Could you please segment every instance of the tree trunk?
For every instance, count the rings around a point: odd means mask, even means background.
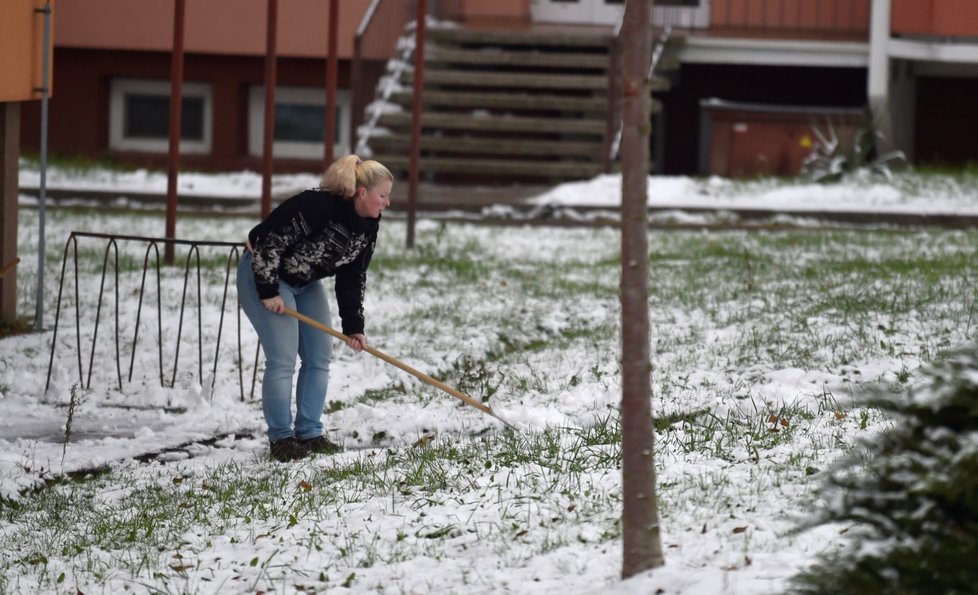
[[[622,180],[621,233],[622,270],[621,279],[622,326],[622,400],[623,512],[622,517],[623,551],[622,577],[626,578],[664,564],[661,546],[655,486],[651,400],[650,336],[648,305],[648,251],[647,184],[651,119],[650,74],[652,35],[650,19],[652,0],[627,0],[620,43],[622,55],[622,122],[621,155]]]

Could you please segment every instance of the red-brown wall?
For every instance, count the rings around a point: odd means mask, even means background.
[[[892,0],[891,27],[894,34],[964,37],[978,37],[978,3],[973,0]]]
[[[805,32],[818,32],[824,34],[868,36],[871,0],[777,0],[713,0],[711,7],[711,27],[715,29],[732,28],[754,30],[764,30],[766,35],[786,35],[790,37]]]
[[[52,154],[82,155],[94,158],[123,158],[126,162],[149,166],[165,167],[167,154],[115,153],[108,148],[110,81],[115,77],[169,81],[170,55],[162,52],[117,52],[101,50],[59,48],[54,52],[59,71],[59,91],[49,102],[49,149]],[[214,111],[212,152],[208,155],[181,155],[181,167],[220,170],[260,169],[260,159],[248,155],[247,146],[248,123],[247,110],[248,85],[262,85],[264,78],[264,58],[239,56],[187,55],[184,69],[186,82],[204,81],[212,85]],[[325,86],[325,60],[280,57],[277,67],[277,85],[282,86]],[[23,103],[21,133],[21,149],[34,152],[39,149],[40,102]],[[276,160],[276,168],[283,170],[310,170],[310,161]],[[339,64],[338,88],[349,88],[349,61],[343,60]]]
[[[58,27],[55,32],[55,45],[66,47],[153,51],[167,51],[172,47],[174,4],[173,0],[57,0]],[[194,0],[185,3],[185,51],[195,53],[259,56],[264,54],[266,41],[267,0]],[[325,57],[328,46],[328,2],[321,0],[284,0],[277,3],[277,52],[280,56],[297,57]],[[344,59],[352,56],[353,36],[371,0],[339,0],[338,37],[338,55]]]

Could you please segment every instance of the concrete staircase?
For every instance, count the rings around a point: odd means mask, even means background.
[[[422,180],[491,183],[545,183],[592,177],[614,166],[607,157],[610,139],[617,133],[617,121],[609,115],[610,34],[507,32],[458,28],[429,28],[425,60],[420,168]],[[405,90],[393,92],[387,99],[403,109],[378,116],[377,125],[390,131],[389,135],[372,135],[366,142],[374,157],[396,172],[406,173],[409,162],[413,70],[409,68],[399,82]],[[666,82],[657,78],[655,84],[661,88]]]

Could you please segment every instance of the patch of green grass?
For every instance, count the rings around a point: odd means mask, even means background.
[[[971,161],[963,164],[954,164],[937,162],[923,163],[917,163],[914,167],[914,173],[920,176],[927,177],[948,177],[968,181],[978,178],[978,162]]]
[[[189,532],[248,551],[266,543],[293,543],[323,568],[320,583],[368,588],[366,568],[423,557],[447,559],[468,536],[510,556],[532,556],[572,541],[599,542],[620,537],[619,496],[604,487],[621,474],[621,432],[617,409],[620,339],[617,295],[620,269],[612,233],[584,242],[552,263],[533,253],[498,259],[490,244],[498,239],[475,228],[443,226],[423,230],[416,251],[382,242],[371,268],[370,290],[395,297],[396,312],[371,316],[372,334],[393,342],[383,347],[433,365],[425,371],[478,398],[536,399],[571,418],[568,427],[548,427],[535,432],[438,435],[422,447],[375,427],[363,440],[375,448],[288,466],[252,459],[174,471],[175,466],[123,466],[83,481],[57,483],[0,508],[11,530],[0,538],[0,575],[31,576],[42,590],[56,590],[59,575],[105,578],[167,576],[166,589],[184,590],[195,551],[206,550]],[[807,232],[650,233],[649,304],[656,395],[653,425],[659,453],[711,462],[708,470],[670,479],[661,492],[675,508],[700,499],[711,511],[737,500],[742,477],[751,477],[749,491],[820,472],[820,458],[839,451],[854,434],[881,422],[876,410],[846,408],[844,383],[854,387],[872,381],[856,374],[862,361],[887,361],[890,383],[912,384],[917,360],[934,356],[978,327],[974,271],[977,232]],[[400,378],[356,396],[379,409],[427,402],[435,392],[409,393]],[[793,369],[834,376],[837,385],[812,384],[811,394],[780,398],[772,374]],[[256,581],[296,564],[270,548],[239,561]],[[205,286],[222,284],[225,258],[202,254]],[[371,530],[377,518],[398,519],[389,544]],[[127,271],[143,258],[135,250],[123,249]],[[430,511],[443,508],[456,516],[431,523]],[[86,268],[101,262],[103,251],[88,249]],[[512,554],[514,539],[544,534]],[[334,400],[327,409],[335,413],[348,405]],[[183,275],[179,265],[164,274]]]
[[[793,591],[812,594],[835,593],[854,589],[866,593],[966,593],[974,590],[978,573],[972,561],[978,556],[978,474],[978,453],[972,439],[978,429],[978,382],[974,381],[978,364],[978,349],[973,345],[958,351],[922,374],[922,381],[907,391],[880,391],[864,399],[863,404],[886,410],[895,422],[887,431],[864,443],[848,458],[838,462],[822,480],[822,504],[810,526],[829,524],[851,528],[840,549],[829,548],[818,561],[796,577]]]
[[[0,319],[0,338],[20,335],[34,332],[33,329],[33,317],[19,316],[11,320],[5,319]]]
[[[35,575],[39,588],[54,588],[56,578],[46,569],[60,566],[95,580],[106,580],[110,573],[137,576],[147,573],[168,573],[175,551],[191,555],[197,546],[186,543],[186,534],[219,536],[238,544],[288,534],[301,523],[334,522],[350,504],[363,503],[384,494],[394,494],[409,512],[440,505],[453,495],[479,493],[486,497],[502,485],[518,499],[501,507],[494,529],[475,524],[485,539],[506,543],[510,537],[509,528],[546,531],[554,524],[570,527],[581,511],[601,510],[608,495],[589,486],[588,473],[616,465],[620,457],[618,425],[610,416],[585,429],[554,428],[541,432],[492,434],[477,438],[435,439],[422,448],[408,446],[345,457],[330,465],[249,464],[247,470],[236,461],[178,474],[146,466],[115,469],[80,481],[60,481],[3,511],[3,520],[14,528],[0,537],[7,565]],[[467,528],[462,514],[456,524],[434,527],[421,524],[397,542],[404,547],[449,548],[456,533]],[[348,543],[335,545],[339,557],[367,559],[382,561],[385,555],[360,532],[347,534]],[[519,501],[530,497],[551,512],[541,525]],[[311,548],[335,547],[313,535],[305,535]],[[564,538],[552,536],[539,542],[536,548],[551,549]]]
[[[690,412],[679,412],[661,415],[654,415],[653,423],[653,427],[656,432],[663,432],[667,431],[676,424],[689,425],[693,424],[705,414],[707,410],[698,410]]]
[[[365,389],[361,400],[364,402],[379,401],[383,401],[404,394],[404,389],[401,385],[394,387],[387,387],[376,389]]]
[[[324,414],[328,415],[332,413],[335,413],[344,409],[349,405],[341,401],[335,400],[331,400],[326,403],[324,409]]]
[[[387,271],[412,270],[423,270],[426,276],[436,275],[443,276],[455,283],[471,283],[490,275],[490,270],[484,265],[484,260],[479,254],[479,246],[474,243],[458,246],[419,242],[414,250],[378,251],[373,258],[371,267]]]
[[[106,170],[122,172],[129,172],[144,168],[105,156],[97,158],[84,156],[55,153],[48,153],[47,158],[48,167],[60,169],[73,174],[83,174],[100,170]],[[21,158],[34,168],[40,168],[40,153],[26,151],[21,153]]]

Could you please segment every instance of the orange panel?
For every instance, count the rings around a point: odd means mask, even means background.
[[[0,5],[0,82],[0,102],[25,101],[40,98],[40,93],[33,90],[42,86],[43,36],[43,15],[35,12],[35,8],[42,8],[44,4],[43,0],[1,0]],[[49,56],[49,67],[52,62]]]

